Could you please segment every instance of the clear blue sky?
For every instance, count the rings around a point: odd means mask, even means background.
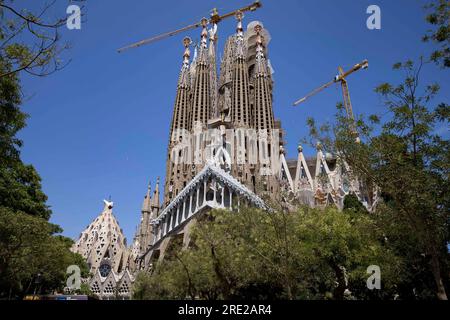
[[[164,177],[168,135],[178,74],[182,59],[182,35],[120,54],[116,53],[116,49],[131,42],[189,24],[208,14],[210,9],[217,7],[222,13],[247,4],[252,0],[128,1],[87,0],[85,7],[86,20],[79,31],[62,30],[63,39],[71,42],[73,48],[64,56],[73,60],[66,69],[45,78],[23,77],[25,101],[23,109],[31,115],[27,126],[19,135],[24,140],[23,161],[35,165],[43,180],[43,187],[53,211],[52,221],[62,226],[65,235],[75,238],[102,210],[102,200],[110,195],[115,203],[114,211],[130,243],[140,218],[140,209],[148,181],[155,182],[157,176]],[[245,25],[252,20],[261,20],[273,36],[268,51],[275,71],[274,111],[287,133],[288,156],[295,157],[298,140],[307,136],[306,117],[314,117],[322,122],[333,118],[336,102],[341,100],[340,87],[332,87],[311,99],[307,104],[297,108],[291,107],[292,102],[333,77],[339,65],[348,68],[366,58],[370,65],[369,69],[352,75],[348,80],[355,113],[383,113],[385,109],[373,89],[382,82],[399,80],[399,76],[391,71],[392,63],[430,53],[431,46],[420,42],[421,36],[428,27],[424,21],[423,0],[343,0],[285,1],[263,0],[263,8],[245,16]],[[449,101],[449,73],[429,65],[422,76],[423,80],[439,81],[443,92],[435,102]],[[366,28],[366,8],[371,4],[380,5],[382,13],[382,29],[371,31]],[[235,31],[235,20],[229,19],[219,25],[219,49],[223,48],[225,38]],[[67,1],[59,1],[53,13],[58,16],[66,13]],[[199,29],[186,34],[199,39]],[[16,4],[29,6],[31,2],[20,0]],[[307,148],[306,152],[312,156],[314,150]],[[32,1],[34,6],[45,1]]]

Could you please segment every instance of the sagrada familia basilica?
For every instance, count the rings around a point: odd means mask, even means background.
[[[280,121],[275,120],[273,108],[273,72],[268,55],[269,34],[260,21],[252,21],[244,31],[241,14],[236,14],[237,24],[236,33],[227,38],[218,73],[216,53],[217,41],[217,24],[208,30],[206,18],[202,25],[201,40],[191,59],[190,38],[184,38],[185,50],[178,80],[174,108],[170,127],[165,180],[160,194],[159,178],[153,191],[149,185],[143,201],[140,221],[132,245],[128,247],[125,238],[113,213],[113,202],[106,201],[102,213],[84,230],[72,249],[82,255],[88,262],[92,276],[87,280],[93,292],[103,299],[129,298],[136,273],[140,271],[150,272],[155,264],[162,260],[175,244],[188,245],[190,240],[190,232],[198,217],[212,209],[219,208],[238,211],[240,206],[251,206],[270,210],[267,199],[275,200],[288,210],[293,200],[313,207],[331,205],[342,208],[345,195],[353,192],[369,210],[376,201],[376,194],[364,192],[361,183],[348,174],[349,168],[335,157],[322,151],[318,144],[316,157],[306,157],[299,145],[297,159],[285,159],[284,136]]]

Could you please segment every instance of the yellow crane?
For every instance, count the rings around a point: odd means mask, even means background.
[[[302,103],[312,96],[329,87],[335,83],[340,82],[341,84],[343,94],[344,106],[346,110],[347,117],[353,120],[353,113],[348,86],[347,82],[346,77],[355,72],[359,70],[368,68],[368,60],[363,60],[362,62],[355,65],[349,70],[345,72],[341,67],[337,67],[339,72],[332,81],[325,84],[314,90],[304,97],[296,101],[293,105],[296,106],[301,103]]]
[[[173,36],[182,32],[200,27],[204,27],[208,24],[216,24],[225,19],[234,16],[239,13],[243,13],[247,11],[254,11],[263,6],[259,0],[255,0],[252,4],[222,15],[219,15],[218,11],[215,7],[212,11],[209,19],[205,18],[202,19],[198,22],[184,27],[176,30],[167,32],[150,38],[145,39],[127,46],[121,48],[117,50],[120,53],[126,50],[133,48],[139,47],[143,45],[151,43],[168,37]]]

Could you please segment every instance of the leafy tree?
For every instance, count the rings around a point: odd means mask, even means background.
[[[354,216],[344,214],[333,208],[322,210],[303,207],[292,213],[268,212],[242,207],[239,213],[219,210],[215,210],[200,218],[193,231],[190,247],[186,250],[175,250],[176,255],[165,256],[164,260],[156,269],[152,275],[139,275],[134,287],[134,298],[139,299],[290,299],[339,299],[362,298],[386,298],[393,295],[393,285],[399,266],[399,262],[389,249],[384,247],[377,230],[368,215],[360,212]],[[366,286],[366,268],[374,263],[382,266],[384,290],[379,293],[371,293]]]
[[[19,297],[31,292],[35,289],[40,293],[51,293],[55,290],[62,290],[65,285],[67,266],[75,264],[81,267],[82,276],[89,272],[85,261],[80,255],[72,253],[69,249],[72,244],[71,240],[64,237],[52,235],[54,227],[42,218],[0,207],[0,296],[12,298]],[[39,284],[34,283],[39,274]]]
[[[433,132],[438,122],[448,126],[449,105],[443,103],[430,111],[426,106],[439,90],[439,86],[435,84],[427,85],[422,93],[418,92],[421,88],[419,83],[422,61],[415,67],[411,60],[404,63],[394,65],[394,69],[405,71],[405,81],[397,86],[392,86],[386,83],[376,88],[376,92],[380,93],[386,100],[386,104],[393,115],[393,119],[383,124],[384,133],[375,141],[381,147],[391,146],[391,154],[384,154],[389,162],[381,167],[377,174],[384,178],[383,189],[391,198],[399,214],[407,218],[413,228],[419,236],[421,248],[430,259],[431,270],[435,279],[437,290],[437,296],[441,299],[447,299],[442,277],[441,262],[447,260],[447,255],[441,255],[447,239],[445,224],[448,220],[449,162],[449,142]]]
[[[41,179],[33,166],[24,164],[20,161],[14,162],[14,164],[0,168],[0,206],[11,208],[11,209],[28,213],[48,220],[51,214],[51,210],[46,203],[47,197],[42,190]],[[59,230],[56,228],[55,232]]]
[[[340,155],[341,159],[347,162],[354,173],[359,179],[363,179],[372,190],[377,187],[385,204],[378,209],[379,217],[384,217],[386,232],[395,230],[391,224],[397,224],[397,230],[406,233],[401,236],[390,233],[390,238],[399,241],[391,244],[404,258],[406,263],[410,263],[419,271],[412,275],[410,270],[404,270],[410,277],[410,281],[406,286],[410,292],[417,291],[415,283],[427,283],[428,288],[422,292],[433,290],[439,299],[447,299],[445,284],[448,279],[447,273],[448,253],[445,246],[448,241],[449,183],[449,142],[436,133],[436,126],[449,124],[449,106],[444,102],[433,109],[429,105],[440,88],[436,83],[424,86],[420,83],[420,74],[424,64],[422,60],[415,64],[411,61],[394,64],[394,70],[404,72],[404,81],[397,85],[386,83],[380,85],[374,90],[383,98],[390,113],[389,118],[382,124],[381,133],[376,136],[373,132],[373,126],[380,122],[377,116],[370,116],[371,125],[361,118],[355,120],[361,139],[361,143],[356,143],[351,128],[353,123],[340,112],[332,129],[323,131],[316,129],[314,121],[310,121],[312,134],[318,139],[324,140],[328,149]],[[435,283],[423,281],[431,277]],[[428,268],[424,269],[424,261],[428,262]],[[411,236],[405,235],[412,232]]]
[[[431,60],[445,68],[450,67],[450,50],[449,46],[450,42],[450,27],[449,23],[450,19],[450,3],[446,0],[436,0],[425,6],[427,10],[432,11],[426,16],[426,20],[433,28],[426,33],[423,37],[423,42],[433,42],[440,47],[431,54]]]
[[[0,77],[0,206],[6,207],[21,211],[48,219],[51,213],[45,202],[47,198],[41,190],[40,177],[32,166],[23,164],[20,158],[20,149],[22,142],[16,136],[19,130],[25,127],[25,122],[27,115],[20,110],[21,99],[20,88],[20,83],[16,73],[8,76]],[[0,72],[7,70],[10,68],[4,58],[0,56]]]
[[[1,77],[0,80],[0,162],[1,167],[18,158],[18,149],[23,143],[16,136],[18,131],[25,127],[25,122],[27,115],[20,110],[19,106],[21,102],[20,87],[19,81],[16,74],[8,77]],[[10,69],[5,59],[0,55],[0,73],[4,73]]]
[[[359,200],[357,196],[354,194],[349,194],[344,197],[344,203],[343,201],[344,207],[343,209],[347,211],[350,210],[357,212],[366,212],[367,214],[367,210],[364,206]]]
[[[82,295],[92,296],[94,295],[91,289],[90,288],[89,284],[85,283],[81,283],[80,288],[78,291],[76,291],[77,294]]]
[[[69,48],[68,44],[60,42],[59,28],[66,26],[67,17],[53,19],[49,18],[55,1],[50,1],[44,4],[40,10],[35,12],[25,9],[19,9],[13,0],[0,0],[0,56],[8,63],[8,69],[0,71],[0,78],[21,72],[25,72],[37,76],[45,76],[55,72],[63,68],[67,65],[62,58],[62,53]]]
[[[82,257],[70,252],[71,240],[54,234],[62,231],[60,227],[48,222],[52,211],[46,203],[47,197],[42,190],[41,179],[33,166],[24,164],[20,158],[21,140],[17,138],[17,133],[26,126],[27,115],[20,108],[22,98],[19,74],[23,72],[38,76],[44,76],[56,71],[64,66],[60,57],[63,50],[67,49],[66,45],[61,43],[57,30],[65,24],[65,19],[46,19],[54,2],[50,2],[39,12],[33,13],[25,9],[16,9],[14,1],[0,0],[0,179],[0,297],[19,298],[32,290],[45,293],[63,289],[66,269],[69,265],[78,264],[86,274],[87,267]]]
[[[153,278],[152,278],[149,273],[145,272],[139,272],[137,275],[133,284],[132,297],[136,300],[151,300],[151,294],[155,292],[153,288],[155,284],[151,282]]]

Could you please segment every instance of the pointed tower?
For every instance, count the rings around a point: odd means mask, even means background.
[[[207,26],[208,20],[204,17],[201,22],[202,24],[201,41],[196,62],[194,83],[193,87],[192,110],[190,117],[189,130],[197,127],[206,128],[210,116],[211,108],[210,79],[210,66],[208,57],[207,38],[208,37]]]
[[[153,219],[157,217],[159,213],[160,207],[160,198],[159,185],[160,179],[158,176],[154,191],[150,206],[151,208],[151,212],[150,219]]]
[[[256,46],[256,61],[254,75],[254,128],[258,130],[263,129],[270,130],[274,128],[274,121],[272,99],[272,82],[269,75],[268,65],[264,53],[264,40],[261,34],[262,27],[259,23],[255,27],[255,31],[257,35]]]
[[[148,248],[153,242],[153,238],[154,236],[152,232],[151,220],[157,217],[159,213],[160,207],[160,203],[159,196],[160,198],[159,185],[159,177],[158,177],[152,197],[151,192],[151,188],[150,183],[143,201],[142,210],[142,216],[140,225],[138,231],[139,236],[135,238],[137,238],[139,242],[139,251],[141,254],[145,253]]]
[[[249,96],[249,86],[248,69],[246,61],[246,42],[244,38],[242,23],[243,16],[242,12],[236,12],[236,18],[238,22],[237,25],[234,47],[234,59],[233,63],[232,84],[231,118],[233,124],[242,127],[250,127],[252,121],[251,120]]]
[[[142,252],[146,249],[149,243],[149,239],[150,231],[149,224],[152,210],[151,205],[151,186],[149,182],[146,194],[144,197],[141,213],[141,222],[138,230],[138,234],[137,239],[139,242],[139,251]]]
[[[180,130],[189,130],[189,113],[190,78],[190,69],[189,65],[190,51],[189,46],[192,40],[187,36],[183,41],[185,49],[183,56],[183,62],[180,73],[177,86],[177,91],[174,109],[172,119],[170,131],[170,136],[172,140],[178,141],[179,136],[175,133],[181,134]],[[177,136],[173,137],[174,133]]]
[[[198,53],[197,46],[195,46],[194,49],[194,53],[192,61],[189,69],[190,71],[190,87],[193,88],[194,86],[195,75],[197,62]],[[189,124],[190,122],[190,117],[188,120]]]
[[[217,105],[218,112],[222,119],[229,119],[231,107],[231,98],[232,84],[233,72],[232,67],[233,55],[233,51],[234,37],[229,37],[226,42],[223,55],[220,66],[220,70],[218,90],[218,100]]]
[[[217,118],[219,116],[218,103],[218,87],[217,70],[216,57],[217,33],[217,24],[213,24],[212,28],[209,31],[209,48],[208,55],[209,65],[210,81],[211,111],[210,118],[213,119]]]
[[[183,41],[184,48],[183,61],[177,85],[177,91],[170,130],[166,168],[165,198],[166,203],[175,195],[175,190],[179,190],[183,183],[187,169],[183,162],[183,150],[179,150],[180,143],[188,139],[188,133],[190,129],[191,99],[192,66],[189,65],[191,39],[187,36]]]
[[[101,214],[82,232],[79,238],[73,246],[71,251],[81,254],[86,260],[90,268],[90,272],[94,274],[99,270],[102,277],[106,277],[113,270],[116,274],[124,271],[127,263],[129,253],[127,247],[126,240],[118,223],[112,212],[113,202],[104,200],[104,207]]]

